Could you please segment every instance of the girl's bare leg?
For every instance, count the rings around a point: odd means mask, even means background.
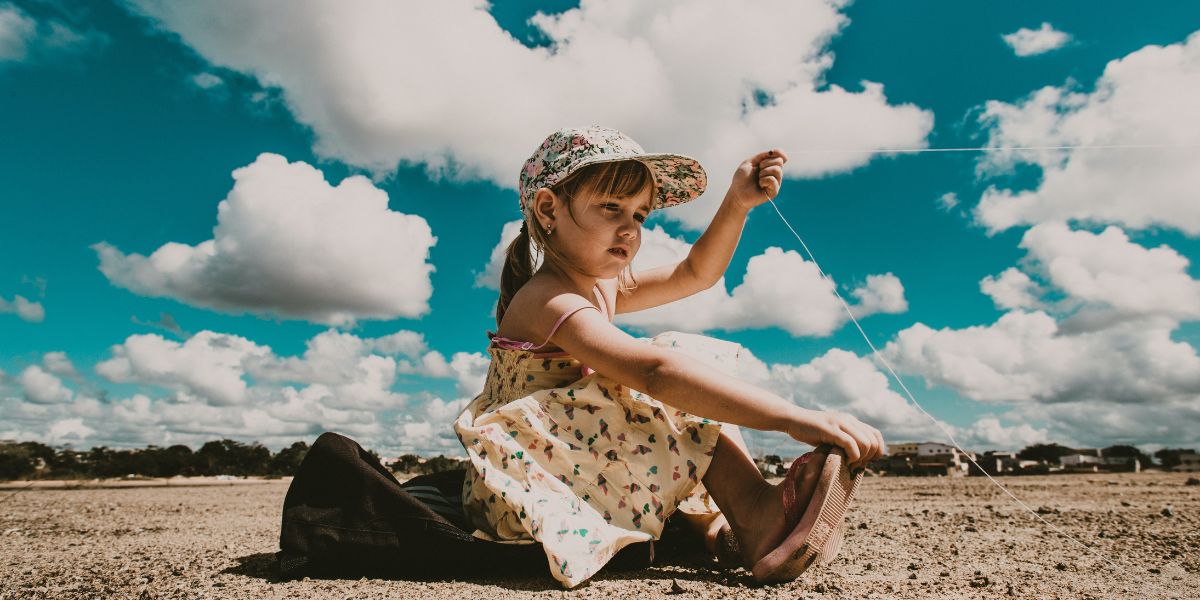
[[[728,521],[722,512],[716,512],[699,514],[681,513],[681,516],[697,535],[701,537],[708,551],[715,554],[718,534],[722,527],[728,525]],[[753,459],[750,451],[738,427],[730,424],[722,424],[721,430],[746,457],[753,465]]]
[[[764,479],[748,453],[727,434],[723,425],[711,464],[703,479],[704,485],[719,507],[738,538],[745,563],[752,564],[778,545],[790,531],[783,514],[782,485],[771,485]],[[800,503],[807,503],[808,498],[798,497]],[[814,464],[823,464],[822,458]]]

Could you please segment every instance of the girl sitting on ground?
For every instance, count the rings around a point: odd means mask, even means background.
[[[650,212],[687,202],[703,193],[708,180],[698,161],[682,155],[645,153],[636,142],[616,130],[596,126],[551,133],[526,162],[519,176],[522,231],[508,248],[496,312],[497,332],[488,332],[491,362],[484,390],[459,414],[454,428],[470,459],[463,492],[465,509],[482,539],[543,544],[553,576],[570,588],[591,577],[623,546],[660,537],[665,519],[678,509],[705,535],[709,549],[734,550],[759,581],[791,581],[813,563],[830,560],[840,545],[845,509],[861,476],[861,467],[882,453],[885,444],[879,431],[846,414],[805,409],[731,375],[742,348],[738,344],[700,335],[671,332],[637,340],[611,323],[614,315],[663,305],[712,287],[727,269],[750,209],[778,195],[786,156],[780,149],[760,152],[740,164],[716,216],[682,262],[632,274],[630,264],[640,247],[642,226]],[[736,426],[783,432],[818,449],[795,461],[781,484],[765,482],[741,440]],[[530,244],[543,256],[535,272]]]

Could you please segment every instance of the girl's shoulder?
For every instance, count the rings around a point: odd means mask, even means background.
[[[536,344],[546,340],[557,321],[563,315],[587,307],[595,308],[611,321],[611,310],[605,310],[611,303],[611,290],[606,290],[605,281],[599,282],[591,298],[586,298],[565,288],[552,280],[544,280],[535,277],[528,282],[514,295],[496,332],[498,336],[514,340],[530,341]]]

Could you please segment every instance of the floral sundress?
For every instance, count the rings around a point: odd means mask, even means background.
[[[542,543],[552,574],[566,587],[574,587],[599,571],[618,550],[633,543],[660,538],[666,518],[679,508],[688,513],[718,512],[701,483],[715,449],[722,423],[682,412],[591,370],[565,353],[539,354],[529,350],[500,347],[494,343],[487,349],[492,358],[484,389],[457,417],[454,428],[470,459],[463,491],[464,509],[476,528],[475,537],[510,543]],[[743,347],[735,343],[694,334],[667,332],[642,341],[682,352],[727,373]]]

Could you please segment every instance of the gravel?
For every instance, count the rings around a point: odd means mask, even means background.
[[[1054,525],[1090,547],[1092,552],[1049,530],[983,478],[871,478],[864,481],[839,558],[789,584],[758,587],[744,570],[726,572],[698,553],[638,572],[602,573],[577,589],[564,592],[551,577],[422,581],[372,579],[279,581],[274,563],[280,512],[288,481],[230,482],[226,485],[63,489],[11,486],[0,492],[0,598],[316,598],[533,597],[610,598],[696,597],[741,598],[792,597],[957,598],[961,597],[1192,598],[1200,579],[1200,489],[1187,486],[1185,474],[1151,473],[1002,478],[1014,493]],[[1169,518],[1161,507],[1171,506]]]

